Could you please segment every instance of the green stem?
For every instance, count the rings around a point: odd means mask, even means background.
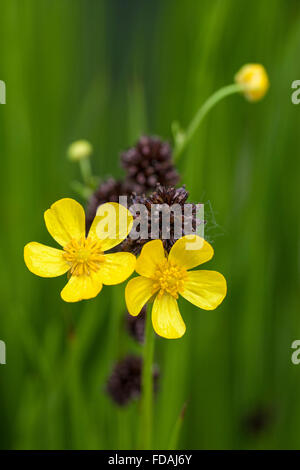
[[[85,184],[85,185],[89,186],[89,185],[91,182],[92,174],[90,160],[89,158],[84,158],[79,160],[80,168],[83,180]]]
[[[152,375],[153,368],[154,346],[154,340],[155,338],[152,326],[151,313],[149,306],[148,306],[146,318],[145,333],[145,342],[143,354],[142,390],[141,411],[140,432],[139,436],[141,444],[141,448],[145,450],[151,450],[152,438],[153,402],[153,373]]]
[[[85,185],[80,182],[75,180],[70,183],[71,188],[85,200],[88,201],[92,194],[93,194],[93,190],[89,187]]]
[[[174,156],[175,160],[177,160],[184,150],[192,138],[199,127],[202,121],[206,115],[219,101],[228,96],[242,91],[241,85],[235,84],[231,84],[220,89],[210,96],[202,106],[200,107],[183,136],[175,145]]]

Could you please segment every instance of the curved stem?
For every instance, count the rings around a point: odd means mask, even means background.
[[[192,138],[199,127],[202,121],[211,108],[215,106],[218,102],[227,96],[232,94],[237,93],[242,91],[242,86],[238,84],[231,84],[220,89],[210,96],[200,108],[194,117],[189,126],[184,134],[183,138],[179,142],[175,144],[174,157],[176,161]]]
[[[155,337],[152,325],[151,314],[151,310],[148,304],[146,319],[145,332],[145,342],[143,356],[142,388],[141,414],[140,429],[140,433],[139,435],[142,449],[151,450],[152,438],[153,404],[153,368],[154,346],[154,341]]]

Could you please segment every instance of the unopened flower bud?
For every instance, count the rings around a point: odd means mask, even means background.
[[[79,140],[74,142],[68,147],[68,149],[67,154],[69,159],[73,161],[77,161],[88,158],[92,153],[93,152],[93,148],[90,142],[86,140]]]
[[[242,86],[242,90],[247,100],[252,101],[258,101],[264,97],[269,87],[269,79],[266,71],[264,67],[260,64],[246,64],[241,68],[235,76],[235,82]]]

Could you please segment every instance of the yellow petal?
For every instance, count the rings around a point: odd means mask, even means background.
[[[214,251],[211,245],[206,241],[202,238],[196,235],[187,235],[177,240],[173,246],[170,251],[169,257],[169,261],[172,261],[177,264],[186,268],[187,269],[191,269],[199,265],[208,261],[213,257]]]
[[[95,217],[89,232],[88,236],[102,240],[101,244],[104,252],[121,243],[126,238],[132,227],[133,223],[133,218],[130,212],[123,206],[117,203],[106,203],[99,206]]]
[[[130,253],[120,252],[116,253],[104,255],[104,261],[101,265],[99,271],[99,276],[101,277],[103,284],[109,285],[113,285],[118,284],[123,282],[133,273],[136,263],[136,259],[134,255]]]
[[[183,336],[186,330],[185,324],[181,316],[176,299],[168,294],[164,294],[160,299],[157,295],[153,304],[152,313],[152,319],[153,327],[156,333],[161,336],[168,339],[174,339],[179,338]]]
[[[65,273],[70,269],[70,265],[64,260],[63,256],[63,251],[35,242],[32,242],[27,244],[24,248],[24,257],[25,263],[29,270],[33,273],[39,276],[44,277],[54,277],[59,276]]]
[[[157,268],[157,264],[159,264],[166,259],[163,244],[161,240],[153,240],[146,243],[143,247],[140,255],[137,260],[136,267],[136,272],[141,275],[152,279]]]
[[[44,214],[46,226],[52,237],[63,247],[72,239],[79,239],[83,236],[85,236],[85,215],[83,207],[76,201],[68,198],[64,198],[59,200],[53,204],[51,206]]]
[[[128,311],[132,316],[138,315],[145,304],[151,298],[153,294],[153,281],[145,277],[139,276],[130,280],[127,285],[125,291],[125,298]]]
[[[188,277],[185,282],[184,289],[180,294],[187,300],[198,307],[207,310],[213,310],[221,303],[226,295],[227,290],[227,286],[225,278],[221,273],[215,271],[201,270],[197,271],[192,271],[188,272]]]
[[[103,286],[101,280],[98,275],[98,273],[93,273],[90,275],[84,275],[78,276],[72,275],[68,282],[61,292],[61,296],[64,301],[69,302],[77,302],[81,300],[94,298],[98,295],[101,290]]]

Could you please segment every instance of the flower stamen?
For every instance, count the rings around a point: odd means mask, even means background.
[[[64,248],[64,252],[63,256],[66,261],[70,264],[70,270],[71,274],[76,276],[85,275],[89,275],[93,272],[97,272],[99,269],[101,263],[104,259],[103,251],[101,246],[101,242],[93,239],[89,237],[87,238],[82,237],[78,240],[72,239]]]
[[[161,298],[164,293],[168,293],[169,294],[176,299],[178,298],[178,294],[184,289],[184,283],[187,277],[187,272],[185,268],[181,267],[170,261],[165,260],[158,265],[154,275],[153,294],[158,291],[158,298]]]

